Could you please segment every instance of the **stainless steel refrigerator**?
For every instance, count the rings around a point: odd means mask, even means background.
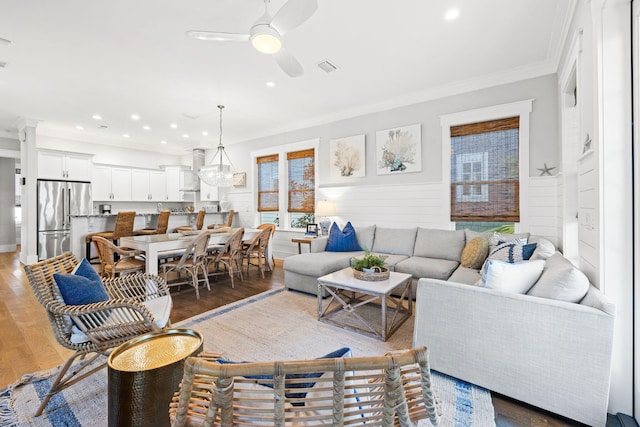
[[[37,196],[38,200],[38,259],[42,260],[56,256],[70,250],[71,215],[87,215],[92,213],[91,183],[87,182],[58,181],[38,180]]]

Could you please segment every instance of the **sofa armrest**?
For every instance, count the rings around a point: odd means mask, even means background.
[[[310,253],[324,252],[328,241],[328,236],[324,236],[322,237],[318,237],[311,240]]]
[[[426,345],[429,349],[431,365],[433,369],[542,408],[591,425],[605,425],[607,412],[614,316],[591,306],[504,292],[457,283],[430,279],[419,279],[417,287],[414,338],[414,345]]]

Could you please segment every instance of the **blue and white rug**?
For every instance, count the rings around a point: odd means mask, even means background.
[[[257,361],[314,358],[342,347],[351,347],[353,356],[370,356],[383,354],[387,351],[412,347],[413,317],[408,320],[385,342],[317,321],[317,301],[315,297],[295,292],[274,290],[204,313],[174,325],[194,329],[203,334],[205,351],[222,353],[231,360],[252,360]],[[58,394],[51,399],[44,414],[37,418],[33,416],[55,376],[57,369],[24,376],[18,383],[9,386],[0,392],[0,426],[75,426],[98,427],[107,425],[107,369],[99,372]],[[495,426],[493,408],[490,394],[487,390],[435,372],[432,379],[442,407],[441,426]]]

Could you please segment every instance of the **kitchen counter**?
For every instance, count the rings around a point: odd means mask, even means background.
[[[71,215],[71,233],[70,238],[71,242],[70,249],[76,257],[80,258],[85,257],[85,236],[90,233],[105,231],[114,229],[117,213],[109,214]],[[168,230],[171,231],[178,227],[185,226],[194,226],[198,212],[182,212],[171,212],[169,219]],[[137,212],[134,223],[134,230],[155,227],[157,217],[159,213],[155,212]],[[218,223],[226,223],[228,211],[222,212],[214,212],[206,213],[204,223],[205,227],[211,224]]]

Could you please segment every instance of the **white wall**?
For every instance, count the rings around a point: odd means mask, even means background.
[[[16,233],[14,211],[13,206],[15,206],[15,159],[11,158],[0,158],[0,205],[3,209],[0,209],[0,252],[12,252],[16,250]]]

